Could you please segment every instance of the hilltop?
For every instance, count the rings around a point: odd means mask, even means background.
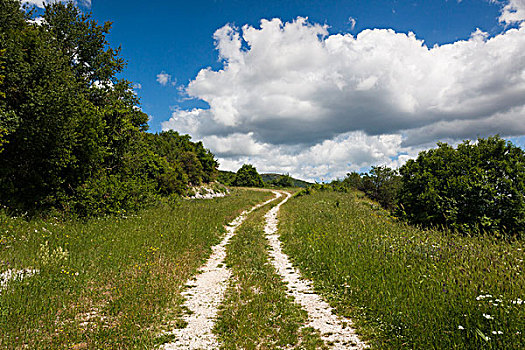
[[[218,181],[226,185],[231,185],[236,173],[231,171],[219,170]],[[284,176],[283,174],[271,173],[267,173],[265,174],[261,174],[262,179],[266,186],[277,180],[282,176]],[[291,177],[293,183],[292,187],[296,187],[305,188],[312,184],[312,183],[302,180]]]

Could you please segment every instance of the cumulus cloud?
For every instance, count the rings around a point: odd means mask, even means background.
[[[165,86],[170,83],[174,86],[175,82],[172,82],[172,77],[171,75],[164,72],[160,72],[162,73],[157,74],[156,78],[157,78],[156,80],[160,85]]]
[[[142,84],[140,83],[134,83],[133,85],[133,89],[137,89],[138,90],[142,89]]]
[[[367,29],[354,36],[350,34],[329,34],[327,26],[311,23],[300,17],[287,24],[278,19],[262,20],[259,28],[248,26],[237,28],[227,25],[217,30],[214,37],[223,68],[219,70],[204,69],[187,85],[186,94],[209,103],[209,109],[179,110],[174,112],[171,119],[163,124],[163,129],[175,129],[203,140],[229,166],[248,160],[265,168],[274,168],[308,177],[337,176],[348,169],[357,169],[379,163],[400,164],[417,150],[438,140],[476,137],[497,133],[507,136],[525,135],[525,26],[508,30],[493,37],[478,29],[466,40],[429,47],[413,33],[398,33],[390,29]]]
[[[340,135],[332,140],[326,140],[313,146],[305,147],[294,145],[273,145],[259,142],[253,139],[253,134],[235,134],[225,137],[210,136],[203,139],[204,144],[212,149],[218,157],[221,169],[235,171],[239,169],[243,164],[248,163],[255,165],[259,172],[270,172],[289,173],[293,176],[312,181],[328,180],[336,177],[343,178],[348,172],[364,170],[372,164],[396,167],[402,164],[408,159],[414,157],[420,149],[403,147],[400,134],[369,136],[362,132],[351,132]]]
[[[509,0],[507,4],[503,7],[501,15],[498,20],[507,24],[522,23],[525,19],[525,0]]]

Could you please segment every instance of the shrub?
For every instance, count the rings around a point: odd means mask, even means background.
[[[439,143],[438,148],[421,152],[416,160],[410,160],[399,170],[402,176],[399,197],[399,214],[413,223],[428,226],[446,226],[459,231],[473,233],[484,231],[493,233],[504,232],[520,235],[525,229],[525,152],[511,143],[504,140],[497,136],[486,139],[478,139],[477,143],[463,142],[456,149],[444,143]]]
[[[264,183],[260,175],[257,171],[256,168],[249,164],[244,164],[237,172],[233,184],[234,186],[257,187],[264,187]]]
[[[397,170],[394,170],[385,166],[373,166],[370,172],[362,176],[361,180],[358,184],[358,189],[366,193],[371,198],[379,202],[385,209],[393,209],[396,204],[397,196],[400,185],[400,177]],[[349,179],[349,183],[355,181],[355,179]]]
[[[128,211],[135,211],[145,207],[153,202],[156,197],[155,192],[155,182],[151,180],[147,180],[139,178],[127,177],[119,175],[101,175],[90,180],[79,187],[69,209],[81,216],[94,216],[110,214],[118,214]]]

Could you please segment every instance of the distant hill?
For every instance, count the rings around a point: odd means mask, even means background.
[[[266,185],[273,181],[279,179],[279,177],[283,175],[281,174],[272,173],[269,173],[265,174],[261,174],[261,176]],[[299,187],[303,188],[307,187],[313,183],[311,183],[298,179],[292,178],[293,182],[293,187]]]
[[[217,180],[221,183],[227,185],[231,185],[232,182],[235,176],[235,172],[219,170],[219,175]],[[278,179],[283,174],[270,173],[266,174],[261,174],[262,179],[265,184],[269,184],[273,181]],[[294,187],[298,187],[303,188],[308,187],[311,183],[298,179],[292,178]]]

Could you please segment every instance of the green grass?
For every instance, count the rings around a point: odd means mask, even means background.
[[[245,222],[238,229],[227,248],[226,264],[232,269],[233,275],[231,285],[227,291],[215,330],[223,345],[223,349],[282,349],[292,345],[297,349],[322,349],[322,342],[319,336],[311,329],[301,329],[301,325],[306,322],[306,312],[300,309],[287,294],[286,287],[269,261],[268,250],[269,246],[263,232],[264,224],[264,214],[277,202],[259,209],[250,215]]]
[[[317,192],[311,195],[293,198],[281,208],[280,227],[284,248],[302,273],[313,280],[317,289],[336,307],[338,313],[353,317],[361,333],[367,337],[374,348],[385,349],[525,349],[525,303],[520,303],[525,297],[524,255],[525,241],[508,242],[488,237],[466,237],[454,234],[420,230],[398,222],[376,204],[364,199],[360,193]]]
[[[57,219],[26,221],[20,218],[10,218],[0,213],[0,273],[9,269],[37,268],[41,273],[20,281],[13,281],[0,295],[0,348],[58,349],[81,348],[127,349],[150,348],[164,340],[157,337],[163,325],[167,328],[177,326],[182,299],[180,293],[184,283],[210,254],[211,246],[219,242],[224,226],[243,210],[269,197],[269,193],[240,190],[234,190],[230,196],[220,199],[193,201],[179,201],[170,205],[162,204],[134,215],[93,219],[86,222],[72,220],[61,221]]]

